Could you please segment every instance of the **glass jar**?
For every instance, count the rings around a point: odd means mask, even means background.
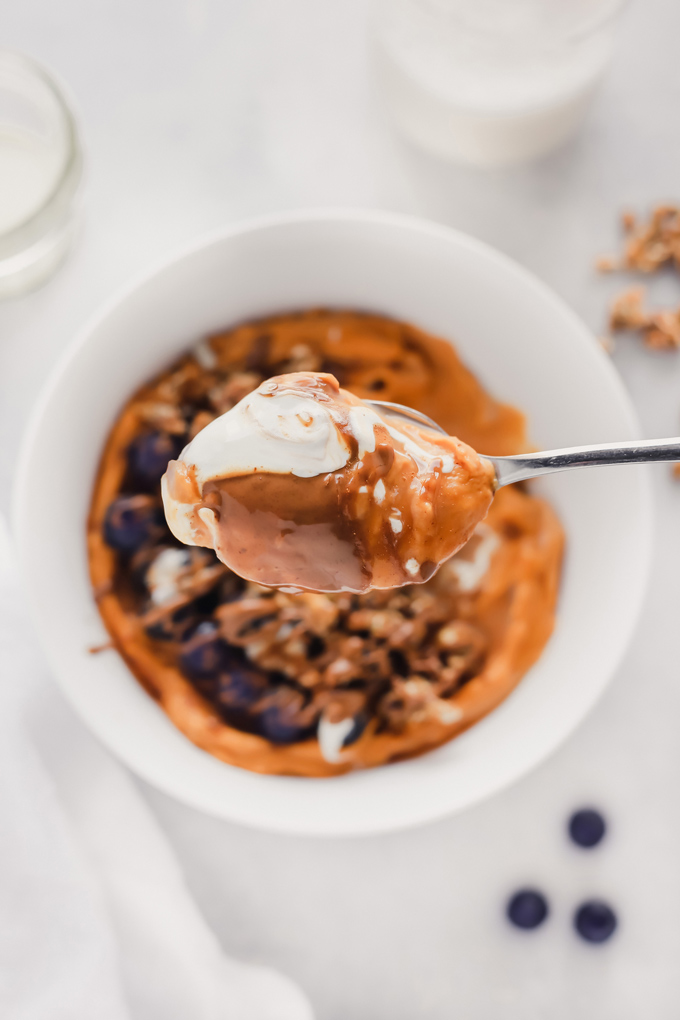
[[[75,119],[61,90],[47,72],[30,58],[17,53],[0,50],[0,298],[22,293],[38,285],[50,276],[63,260],[73,236],[82,172],[82,156]]]
[[[517,163],[539,157],[565,142],[581,123],[607,66],[614,45],[616,21],[624,0],[373,0],[373,49],[380,86],[396,125],[413,141],[443,158],[489,166]]]

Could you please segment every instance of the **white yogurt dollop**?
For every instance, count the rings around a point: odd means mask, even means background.
[[[265,382],[230,410],[206,426],[181,453],[181,461],[195,466],[197,482],[201,488],[206,481],[258,472],[291,474],[301,477],[309,477],[338,470],[347,464],[350,457],[349,446],[338,429],[328,406],[295,390],[278,385],[275,392],[268,392],[269,383]]]

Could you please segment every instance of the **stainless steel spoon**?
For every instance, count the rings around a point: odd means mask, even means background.
[[[509,484],[534,477],[577,467],[598,466],[637,463],[680,461],[680,438],[664,439],[585,446],[533,453],[496,457],[484,456],[494,466],[497,488]],[[414,424],[424,426],[446,435],[445,430],[427,416],[405,406],[389,402],[366,400],[366,404],[373,407],[380,413],[401,418]]]

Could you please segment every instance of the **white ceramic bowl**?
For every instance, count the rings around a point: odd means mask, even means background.
[[[639,427],[618,376],[585,326],[546,286],[502,255],[471,238],[442,227],[399,216],[361,212],[311,212],[265,219],[218,233],[153,270],[109,303],[72,344],[40,401],[26,437],[15,494],[15,533],[33,612],[58,681],[69,700],[98,737],[130,767],[155,786],[194,806],[225,818],[268,829],[302,834],[345,835],[391,830],[435,819],[495,792],[540,762],[572,731],[601,694],[623,656],[641,604],[650,553],[650,502],[646,475],[637,468],[597,469],[553,477],[541,486],[558,509],[569,539],[556,631],[539,662],[501,706],[460,738],[415,760],[332,779],[263,777],[223,764],[192,745],[149,698],[114,651],[93,655],[87,649],[107,640],[90,592],[85,549],[85,523],[95,470],[108,429],[130,392],[203,334],[251,317],[309,306],[339,306],[383,312],[454,340],[465,360],[494,394],[528,411],[532,439],[543,448],[636,438]]]

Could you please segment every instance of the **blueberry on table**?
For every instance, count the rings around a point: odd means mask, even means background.
[[[541,925],[547,917],[549,912],[547,900],[543,894],[536,890],[530,889],[523,889],[514,894],[508,902],[506,911],[508,919],[517,927],[527,930],[533,929]]]
[[[595,943],[601,943],[609,939],[616,929],[618,923],[616,915],[610,906],[603,901],[593,900],[584,903],[578,908],[574,916],[574,926],[579,935],[588,942]]]
[[[152,537],[160,522],[160,511],[149,496],[139,495],[122,496],[113,501],[108,508],[104,521],[103,530],[104,539],[110,547],[120,552],[133,553]]]
[[[574,843],[583,848],[591,848],[599,844],[606,832],[606,822],[602,815],[594,809],[582,809],[571,815],[568,827],[570,836]]]
[[[181,441],[176,437],[163,432],[148,432],[137,436],[128,447],[128,463],[133,476],[139,481],[148,485],[155,485],[159,482],[167,467],[169,461],[176,458],[181,450]]]
[[[221,639],[217,626],[213,623],[207,621],[200,624],[183,644],[179,658],[179,664],[181,669],[189,679],[197,681],[215,677],[219,674],[230,669],[233,661],[233,655],[229,646]]]

